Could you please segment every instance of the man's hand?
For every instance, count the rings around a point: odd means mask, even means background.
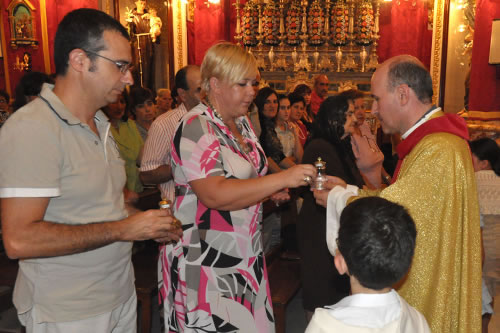
[[[322,206],[326,208],[327,207],[327,203],[328,197],[330,190],[334,188],[336,186],[341,186],[345,189],[347,185],[345,181],[338,177],[332,176],[327,175],[327,181],[323,184],[324,190],[313,190],[315,199],[317,204]]]
[[[177,219],[174,217],[169,215],[168,211],[164,210],[149,210],[147,211],[138,213],[131,216],[123,221],[128,225],[124,232],[123,237],[124,240],[145,240],[152,239],[163,242],[167,241],[178,241],[182,235],[182,229],[179,224]]]

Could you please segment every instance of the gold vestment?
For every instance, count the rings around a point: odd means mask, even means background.
[[[424,136],[404,158],[396,181],[377,195],[405,206],[416,223],[417,235],[415,254],[409,273],[400,283],[397,288],[401,296],[424,315],[433,333],[472,333],[481,331],[481,248],[479,212],[475,177],[469,149],[465,140],[453,134],[439,132]],[[360,191],[360,196],[373,195],[373,191]]]

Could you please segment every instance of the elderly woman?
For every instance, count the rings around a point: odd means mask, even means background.
[[[138,166],[140,163],[141,151],[144,143],[134,120],[129,119],[127,109],[127,95],[124,91],[116,102],[108,104],[103,110],[108,117],[111,124],[111,132],[119,150],[120,155],[125,162],[125,168],[127,179],[127,183],[124,192],[126,202],[137,202],[139,193],[143,191],[143,186],[139,178],[139,171]]]
[[[335,267],[331,264],[332,258],[325,241],[326,237],[326,208],[317,205],[312,192],[308,190],[303,192],[304,201],[298,218],[297,231],[299,250],[301,257],[301,275],[303,291],[303,306],[309,321],[316,308],[336,303],[349,294],[350,289],[349,280],[346,276],[340,276]],[[313,123],[309,140],[306,144],[302,163],[314,163],[319,157],[326,162],[326,174],[339,177],[345,180],[350,184],[355,184],[362,187],[363,180],[357,167],[351,147],[350,137],[344,134],[351,132],[354,123],[353,106],[344,96],[329,97],[322,103]]]
[[[174,214],[181,221],[184,232],[183,239],[176,244],[171,244],[161,259],[163,268],[163,285],[161,292],[164,298],[166,331],[233,332],[274,332],[273,312],[264,257],[262,251],[260,228],[261,201],[269,196],[276,201],[288,199],[288,195],[281,191],[286,188],[305,185],[309,178],[316,176],[313,165],[298,165],[280,173],[264,176],[267,171],[267,159],[246,117],[247,110],[255,95],[253,87],[257,71],[256,62],[253,56],[238,46],[228,43],[219,43],[208,49],[201,66],[202,88],[207,92],[206,105],[200,104],[183,117],[174,137],[172,155],[172,171],[176,185],[177,196],[174,205]]]

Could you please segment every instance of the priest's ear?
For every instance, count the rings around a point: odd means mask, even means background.
[[[407,104],[409,102],[411,93],[412,94],[415,94],[407,84],[400,84],[396,89],[396,91],[397,97],[401,106],[403,106]]]
[[[338,248],[337,249],[334,258],[334,263],[337,270],[341,275],[348,273],[348,268],[344,258]]]

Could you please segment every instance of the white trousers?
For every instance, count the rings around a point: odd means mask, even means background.
[[[75,321],[68,322],[42,323],[36,323],[33,317],[33,309],[25,313],[18,315],[20,321],[26,328],[27,333],[113,333],[137,333],[137,300],[135,291],[127,302],[119,306],[110,312],[102,314],[97,316]]]

